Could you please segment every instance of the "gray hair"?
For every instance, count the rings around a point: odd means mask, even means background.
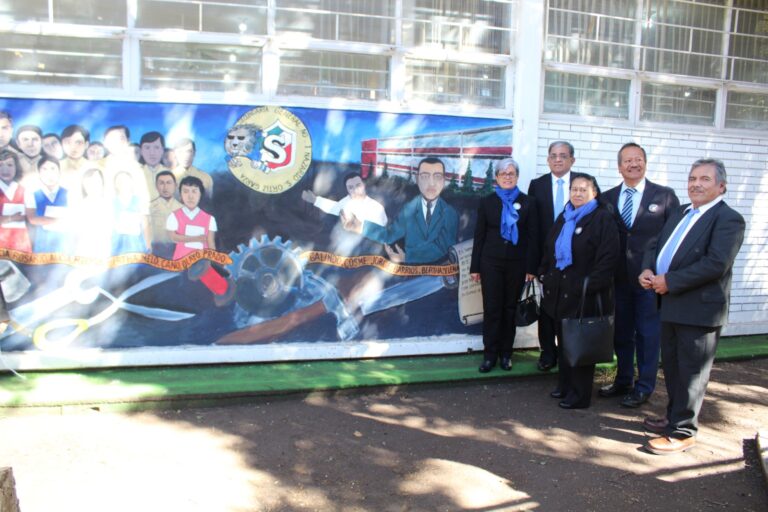
[[[723,194],[726,192],[727,176],[726,170],[724,165],[722,161],[717,159],[711,158],[703,158],[697,160],[692,164],[691,168],[691,172],[698,167],[706,165],[712,165],[715,169],[715,173],[716,183],[720,184],[721,182],[724,186]]]
[[[518,178],[519,176],[519,165],[513,158],[509,157],[496,161],[494,168],[495,171],[494,174],[496,177],[501,172],[505,170],[511,166],[515,169],[515,173]]]
[[[574,146],[570,143],[566,141],[562,140],[558,140],[551,143],[548,148],[548,154],[552,152],[553,148],[557,146],[563,146],[567,148],[569,153],[570,157],[574,157],[575,153]]]

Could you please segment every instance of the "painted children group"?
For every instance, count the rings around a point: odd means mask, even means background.
[[[144,133],[137,144],[131,142],[129,129],[122,125],[111,126],[104,131],[102,142],[92,141],[89,129],[79,125],[69,125],[60,133],[44,133],[40,127],[32,125],[14,127],[11,113],[0,110],[0,248],[27,253],[49,253],[90,258],[103,258],[130,253],[152,253],[165,259],[179,259],[198,249],[215,249],[216,219],[201,208],[211,198],[213,181],[210,175],[193,166],[195,143],[189,139],[178,140],[172,149],[166,148],[164,135],[155,131]]]

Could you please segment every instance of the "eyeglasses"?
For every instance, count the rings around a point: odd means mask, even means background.
[[[513,172],[501,172],[497,174],[497,177],[503,179],[509,179],[517,177],[517,174]]]
[[[440,183],[444,181],[444,173],[418,173],[418,180],[424,182]]]
[[[566,160],[571,158],[571,155],[569,154],[564,153],[556,154],[553,153],[548,155],[548,159],[551,160]]]

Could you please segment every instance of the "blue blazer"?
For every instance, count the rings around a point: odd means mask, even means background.
[[[428,228],[422,211],[421,196],[419,195],[407,203],[394,220],[385,227],[366,221],[363,226],[363,235],[370,239],[381,243],[390,245],[401,239],[405,239],[405,263],[412,264],[420,264],[433,263],[446,258],[450,248],[457,243],[459,217],[456,210],[440,197],[436,201],[429,226]]]
[[[702,215],[686,235],[675,253],[665,278],[669,292],[661,297],[661,321],[696,326],[715,327],[724,325],[727,321],[732,275],[732,266],[743,241],[746,223],[740,214],[721,201]],[[688,205],[684,205],[673,214],[662,230],[656,245],[646,252],[642,267],[656,272],[656,263],[660,251],[684,215]]]

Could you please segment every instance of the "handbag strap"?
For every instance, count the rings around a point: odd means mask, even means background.
[[[531,281],[526,281],[523,287],[520,298],[521,301],[526,299],[532,296],[536,298],[536,287],[533,280]]]
[[[579,310],[579,320],[581,321],[583,317],[583,313],[584,305],[586,297],[586,293],[589,281],[589,276],[584,278],[582,293],[580,301]],[[603,320],[603,307],[602,303],[601,294],[598,292],[596,295],[599,317]]]

